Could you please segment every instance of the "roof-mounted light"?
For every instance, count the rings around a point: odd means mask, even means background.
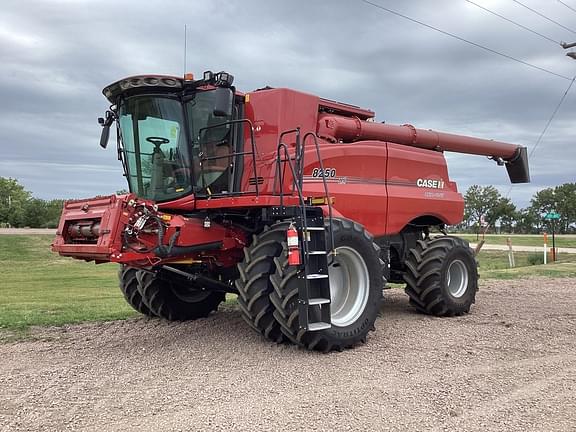
[[[203,74],[203,81],[206,81],[204,82],[209,83],[213,81],[214,75],[211,71],[205,71]]]
[[[214,85],[218,87],[229,87],[233,84],[234,79],[233,75],[223,71],[219,72],[214,75],[214,81],[215,81]]]
[[[234,80],[233,75],[223,71],[216,73],[209,71],[205,71],[203,74],[203,82],[209,85],[213,85],[217,87],[231,87]]]
[[[122,93],[131,90],[141,88],[165,88],[182,89],[182,80],[175,77],[158,75],[142,75],[140,76],[135,76],[123,79],[112,84],[103,89],[103,94],[113,103],[115,103],[115,98]]]

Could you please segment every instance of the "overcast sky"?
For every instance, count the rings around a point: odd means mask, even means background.
[[[188,29],[187,69],[199,75],[205,70],[232,72],[237,88],[246,91],[265,86],[289,87],[376,110],[377,120],[524,144],[531,150],[570,81],[500,57],[391,14],[358,0],[225,1],[47,0],[2,0],[0,11],[0,176],[16,178],[38,198],[86,197],[127,188],[113,146],[103,151],[98,145],[100,130],[96,120],[108,106],[101,93],[102,87],[127,75],[151,73],[181,75],[184,69],[183,54],[184,24]],[[576,75],[576,61],[566,57],[562,47],[496,17],[463,0],[412,1],[370,0],[428,24],[567,77]],[[575,85],[531,159],[532,184],[515,186],[509,195],[518,205],[525,206],[535,190],[576,180]],[[504,195],[510,189],[505,169],[480,156],[449,155],[448,159],[451,178],[457,182],[462,193],[470,184],[496,185]],[[556,40],[575,42],[576,34],[551,23],[510,0],[476,0],[481,5]],[[526,0],[522,2],[572,30],[576,30],[576,13],[556,0]],[[562,0],[575,9],[576,0]]]

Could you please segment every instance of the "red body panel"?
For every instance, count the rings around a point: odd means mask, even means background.
[[[264,194],[273,192],[276,156],[279,136],[282,132],[300,127],[301,131],[306,132],[316,130],[319,103],[320,99],[315,96],[292,90],[280,88],[253,92],[246,95],[245,116],[253,122],[257,152],[257,166],[258,176],[263,177],[263,183],[260,191]],[[254,186],[249,186],[249,178],[253,176],[252,165],[250,158],[246,158],[242,186],[242,190],[253,190]],[[288,134],[283,141],[292,148],[295,146],[296,134]],[[251,151],[251,145],[248,134],[245,134],[245,151]]]
[[[378,142],[360,142],[351,144],[336,144],[326,143],[322,145],[322,156],[324,169],[334,169],[336,174],[325,178],[328,184],[329,196],[334,197],[334,208],[345,217],[358,222],[365,226],[370,232],[377,236],[386,234],[387,212],[386,167],[387,148],[385,144]],[[304,189],[305,195],[314,196],[324,196],[323,178],[312,175],[319,166],[316,150],[309,146],[304,158],[305,162],[304,177]]]
[[[456,185],[449,181],[445,159],[442,153],[394,144],[374,141],[362,141],[348,144],[325,144],[322,148],[323,164],[326,170],[335,169],[335,176],[326,178],[330,196],[334,197],[334,208],[345,217],[362,223],[375,236],[399,233],[411,221],[424,216],[432,216],[447,224],[455,224],[461,222],[464,206],[463,198],[457,191]],[[314,169],[319,167],[315,151],[310,148],[305,154],[306,167],[304,171],[304,191],[307,196],[322,196],[324,192],[322,178],[312,176]],[[442,187],[429,188],[418,184],[418,179],[437,180]]]
[[[336,169],[336,175],[327,179],[329,186],[329,195],[335,198],[334,208],[344,216],[362,224],[376,236],[399,233],[410,221],[423,216],[432,216],[447,224],[454,224],[461,221],[464,205],[462,197],[448,177],[445,159],[441,152],[421,149],[376,140],[332,143],[319,138],[323,167]],[[382,124],[360,121],[374,115],[371,111],[348,105],[320,99],[315,96],[286,89],[271,89],[247,94],[246,115],[253,121],[259,156],[257,171],[264,181],[262,188],[263,193],[271,193],[276,173],[276,153],[279,133],[300,127],[303,136],[308,131],[318,132],[328,114],[319,113],[322,108],[342,115],[331,114],[330,118],[349,120],[354,124],[381,126]],[[305,157],[304,196],[324,196],[322,177],[312,178],[314,168],[318,168],[317,156],[311,140],[307,140]],[[443,180],[444,187],[440,190],[417,186],[417,179]],[[295,133],[286,136],[283,140],[291,149],[295,147]],[[245,168],[244,185],[252,176],[251,171]],[[292,180],[291,175],[286,175],[285,190],[289,189]],[[389,162],[388,145],[393,150],[393,162]],[[249,142],[247,138],[245,151],[249,150]],[[345,114],[357,117],[345,119]],[[361,135],[351,134],[356,139]]]
[[[388,218],[387,233],[396,233],[400,231],[410,222],[422,216],[432,216],[448,225],[458,224],[463,218],[464,204],[462,196],[458,193],[455,183],[449,181],[445,158],[442,153],[389,143],[387,166]],[[438,181],[438,187],[433,187],[422,186],[422,180]]]

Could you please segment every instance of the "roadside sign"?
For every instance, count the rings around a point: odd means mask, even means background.
[[[543,217],[547,220],[551,220],[552,222],[552,261],[556,262],[556,257],[555,236],[555,221],[559,219],[560,219],[560,214],[556,212],[553,211],[548,213]]]

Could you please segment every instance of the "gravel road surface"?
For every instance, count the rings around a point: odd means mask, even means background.
[[[472,315],[442,320],[413,313],[401,290],[387,290],[382,315],[367,344],[353,350],[325,355],[306,352],[291,346],[277,346],[264,341],[244,324],[237,309],[227,309],[197,322],[177,323],[146,319],[35,330],[36,340],[0,344],[0,431],[190,431],[217,430],[276,431],[317,430],[334,431],[365,430],[568,431],[576,430],[576,279],[533,279],[513,281],[483,281]]]

